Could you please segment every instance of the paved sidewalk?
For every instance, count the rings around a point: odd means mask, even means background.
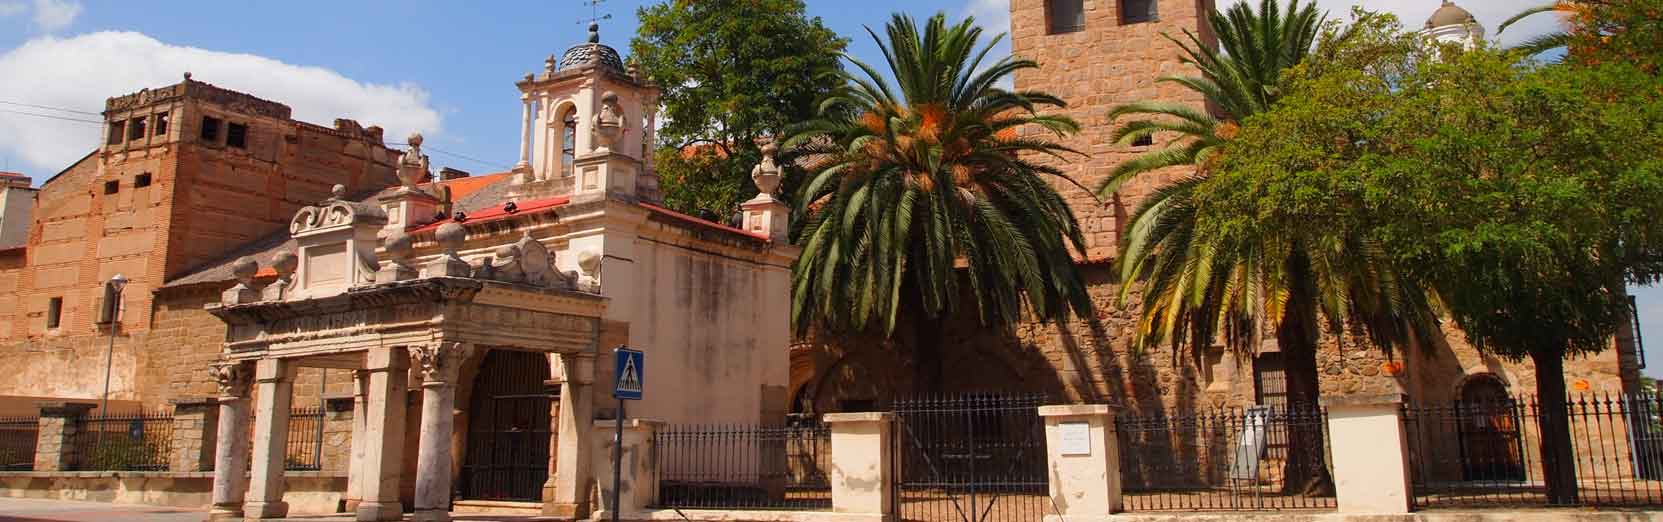
[[[90,522],[118,521],[129,522],[201,522],[204,513],[196,510],[141,505],[33,499],[0,498],[0,522],[39,522],[43,521]]]

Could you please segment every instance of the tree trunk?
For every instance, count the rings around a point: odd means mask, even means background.
[[[1316,356],[1317,348],[1317,334],[1308,329],[1309,323],[1292,316],[1284,318],[1276,333],[1283,360],[1288,405],[1286,411],[1291,421],[1287,427],[1288,453],[1284,466],[1283,494],[1292,495],[1325,496],[1333,494],[1333,481],[1327,467],[1323,426],[1325,421],[1318,415],[1320,394]],[[1290,316],[1298,303],[1290,299],[1288,308]]]
[[[1530,351],[1536,372],[1536,381],[1539,404],[1538,425],[1540,432],[1540,454],[1542,458],[1543,478],[1550,505],[1574,505],[1578,499],[1578,485],[1576,481],[1575,460],[1572,444],[1566,400],[1567,394],[1563,369],[1563,355],[1561,350],[1555,349]]]
[[[936,393],[944,393],[942,346],[944,322],[941,318],[922,317],[915,323],[914,356],[915,381],[913,390],[915,394]]]

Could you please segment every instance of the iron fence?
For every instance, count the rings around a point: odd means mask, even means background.
[[[39,417],[0,417],[0,471],[25,471],[32,470],[39,430]]]
[[[653,439],[660,507],[677,508],[722,509],[821,510],[831,508],[829,472],[831,455],[830,430],[816,422],[779,427],[736,425],[688,425],[672,426],[656,433]]]
[[[1418,508],[1551,505],[1592,506],[1653,506],[1663,504],[1663,396],[1580,395],[1569,398],[1566,405],[1577,495],[1558,501],[1549,498],[1544,479],[1544,464],[1552,461],[1541,452],[1543,404],[1535,397],[1409,405],[1403,409],[1403,421],[1408,440],[1414,504]]]
[[[1120,450],[1123,497],[1127,511],[1242,511],[1334,508],[1325,409],[1315,406],[1262,406],[1190,412],[1127,413],[1115,419]]]
[[[903,399],[894,403],[898,423],[895,434],[896,519],[911,522],[1028,522],[1057,512],[1049,497],[1044,426],[1037,409],[1048,402],[1046,396],[1038,394],[980,394]]]
[[[285,469],[291,471],[317,471],[322,469],[322,433],[324,426],[324,411],[322,407],[310,407],[291,410],[285,452]]]
[[[74,452],[70,462],[70,471],[168,471],[172,447],[173,416],[171,412],[131,413],[88,416],[76,420],[77,428],[71,439]]]

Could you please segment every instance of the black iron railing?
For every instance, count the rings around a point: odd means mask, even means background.
[[[1057,510],[1048,495],[1049,480],[1043,422],[1038,415],[1038,407],[1048,403],[1046,395],[1030,394],[971,393],[962,395],[923,397],[896,401],[895,410],[898,422],[895,431],[896,520],[932,522],[1023,522],[1040,520]]]
[[[135,413],[87,416],[76,420],[77,428],[71,439],[74,454],[69,460],[71,471],[168,471],[172,449],[173,419],[171,412]]]
[[[1303,509],[1331,509],[1335,507],[1327,437],[1326,411],[1320,407],[1265,406],[1180,412],[1124,413],[1116,419],[1124,501],[1127,511],[1241,511]]]
[[[285,456],[285,469],[291,471],[316,471],[322,469],[322,432],[324,425],[324,410],[320,407],[293,409],[290,414]]]
[[[655,434],[653,442],[659,491],[658,506],[672,508],[813,510],[830,509],[830,431],[825,426],[811,424],[777,427],[738,425],[689,425],[671,426]]]
[[[1410,467],[1416,508],[1552,505],[1591,506],[1663,506],[1663,396],[1578,395],[1568,399],[1565,414],[1569,422],[1576,490],[1574,497],[1549,497],[1546,483],[1540,421],[1545,413],[1543,403],[1533,396],[1501,400],[1408,405],[1403,410],[1405,431],[1409,439]]]
[[[23,471],[32,470],[39,430],[39,419],[35,417],[0,417],[0,471]]]

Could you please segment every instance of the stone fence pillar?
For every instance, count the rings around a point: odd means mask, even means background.
[[[34,464],[34,471],[65,471],[71,466],[75,458],[74,438],[80,427],[78,421],[97,405],[90,403],[66,402],[57,401],[36,403],[40,409],[38,434]]]
[[[210,397],[205,398],[175,399],[171,401],[174,406],[173,426],[170,470],[178,472],[193,472],[209,470],[214,467],[219,408],[217,399]]]
[[[351,469],[351,444],[355,425],[354,396],[348,395],[337,397],[329,397],[325,399],[323,440],[323,452],[320,458],[320,466],[323,471],[340,473]]]
[[[860,413],[833,413],[824,415],[823,422],[831,428],[831,465],[832,507],[833,512],[870,516],[873,520],[883,520],[894,508],[894,447],[892,440],[895,423],[893,413],[879,412]]]
[[[656,453],[652,445],[654,433],[665,423],[659,420],[645,419],[625,419],[623,423],[622,460],[622,470],[619,488],[622,492],[618,506],[619,512],[625,520],[656,503],[658,491]],[[610,520],[613,504],[613,458],[620,445],[617,440],[617,420],[607,420],[594,422],[594,442],[601,451],[592,452],[596,459],[591,465],[595,473],[601,502],[591,519],[597,520]]]
[[[1049,478],[1049,497],[1059,513],[1045,516],[1046,522],[1093,521],[1105,520],[1112,514],[1123,510],[1119,452],[1114,409],[1106,405],[1090,404],[1086,405],[1054,405],[1038,407],[1038,414],[1044,421]]]
[[[1329,433],[1338,508],[1341,513],[1393,514],[1409,512],[1411,496],[1407,441],[1401,419],[1402,396],[1398,395],[1356,396],[1324,398],[1322,402],[1327,409]]]

